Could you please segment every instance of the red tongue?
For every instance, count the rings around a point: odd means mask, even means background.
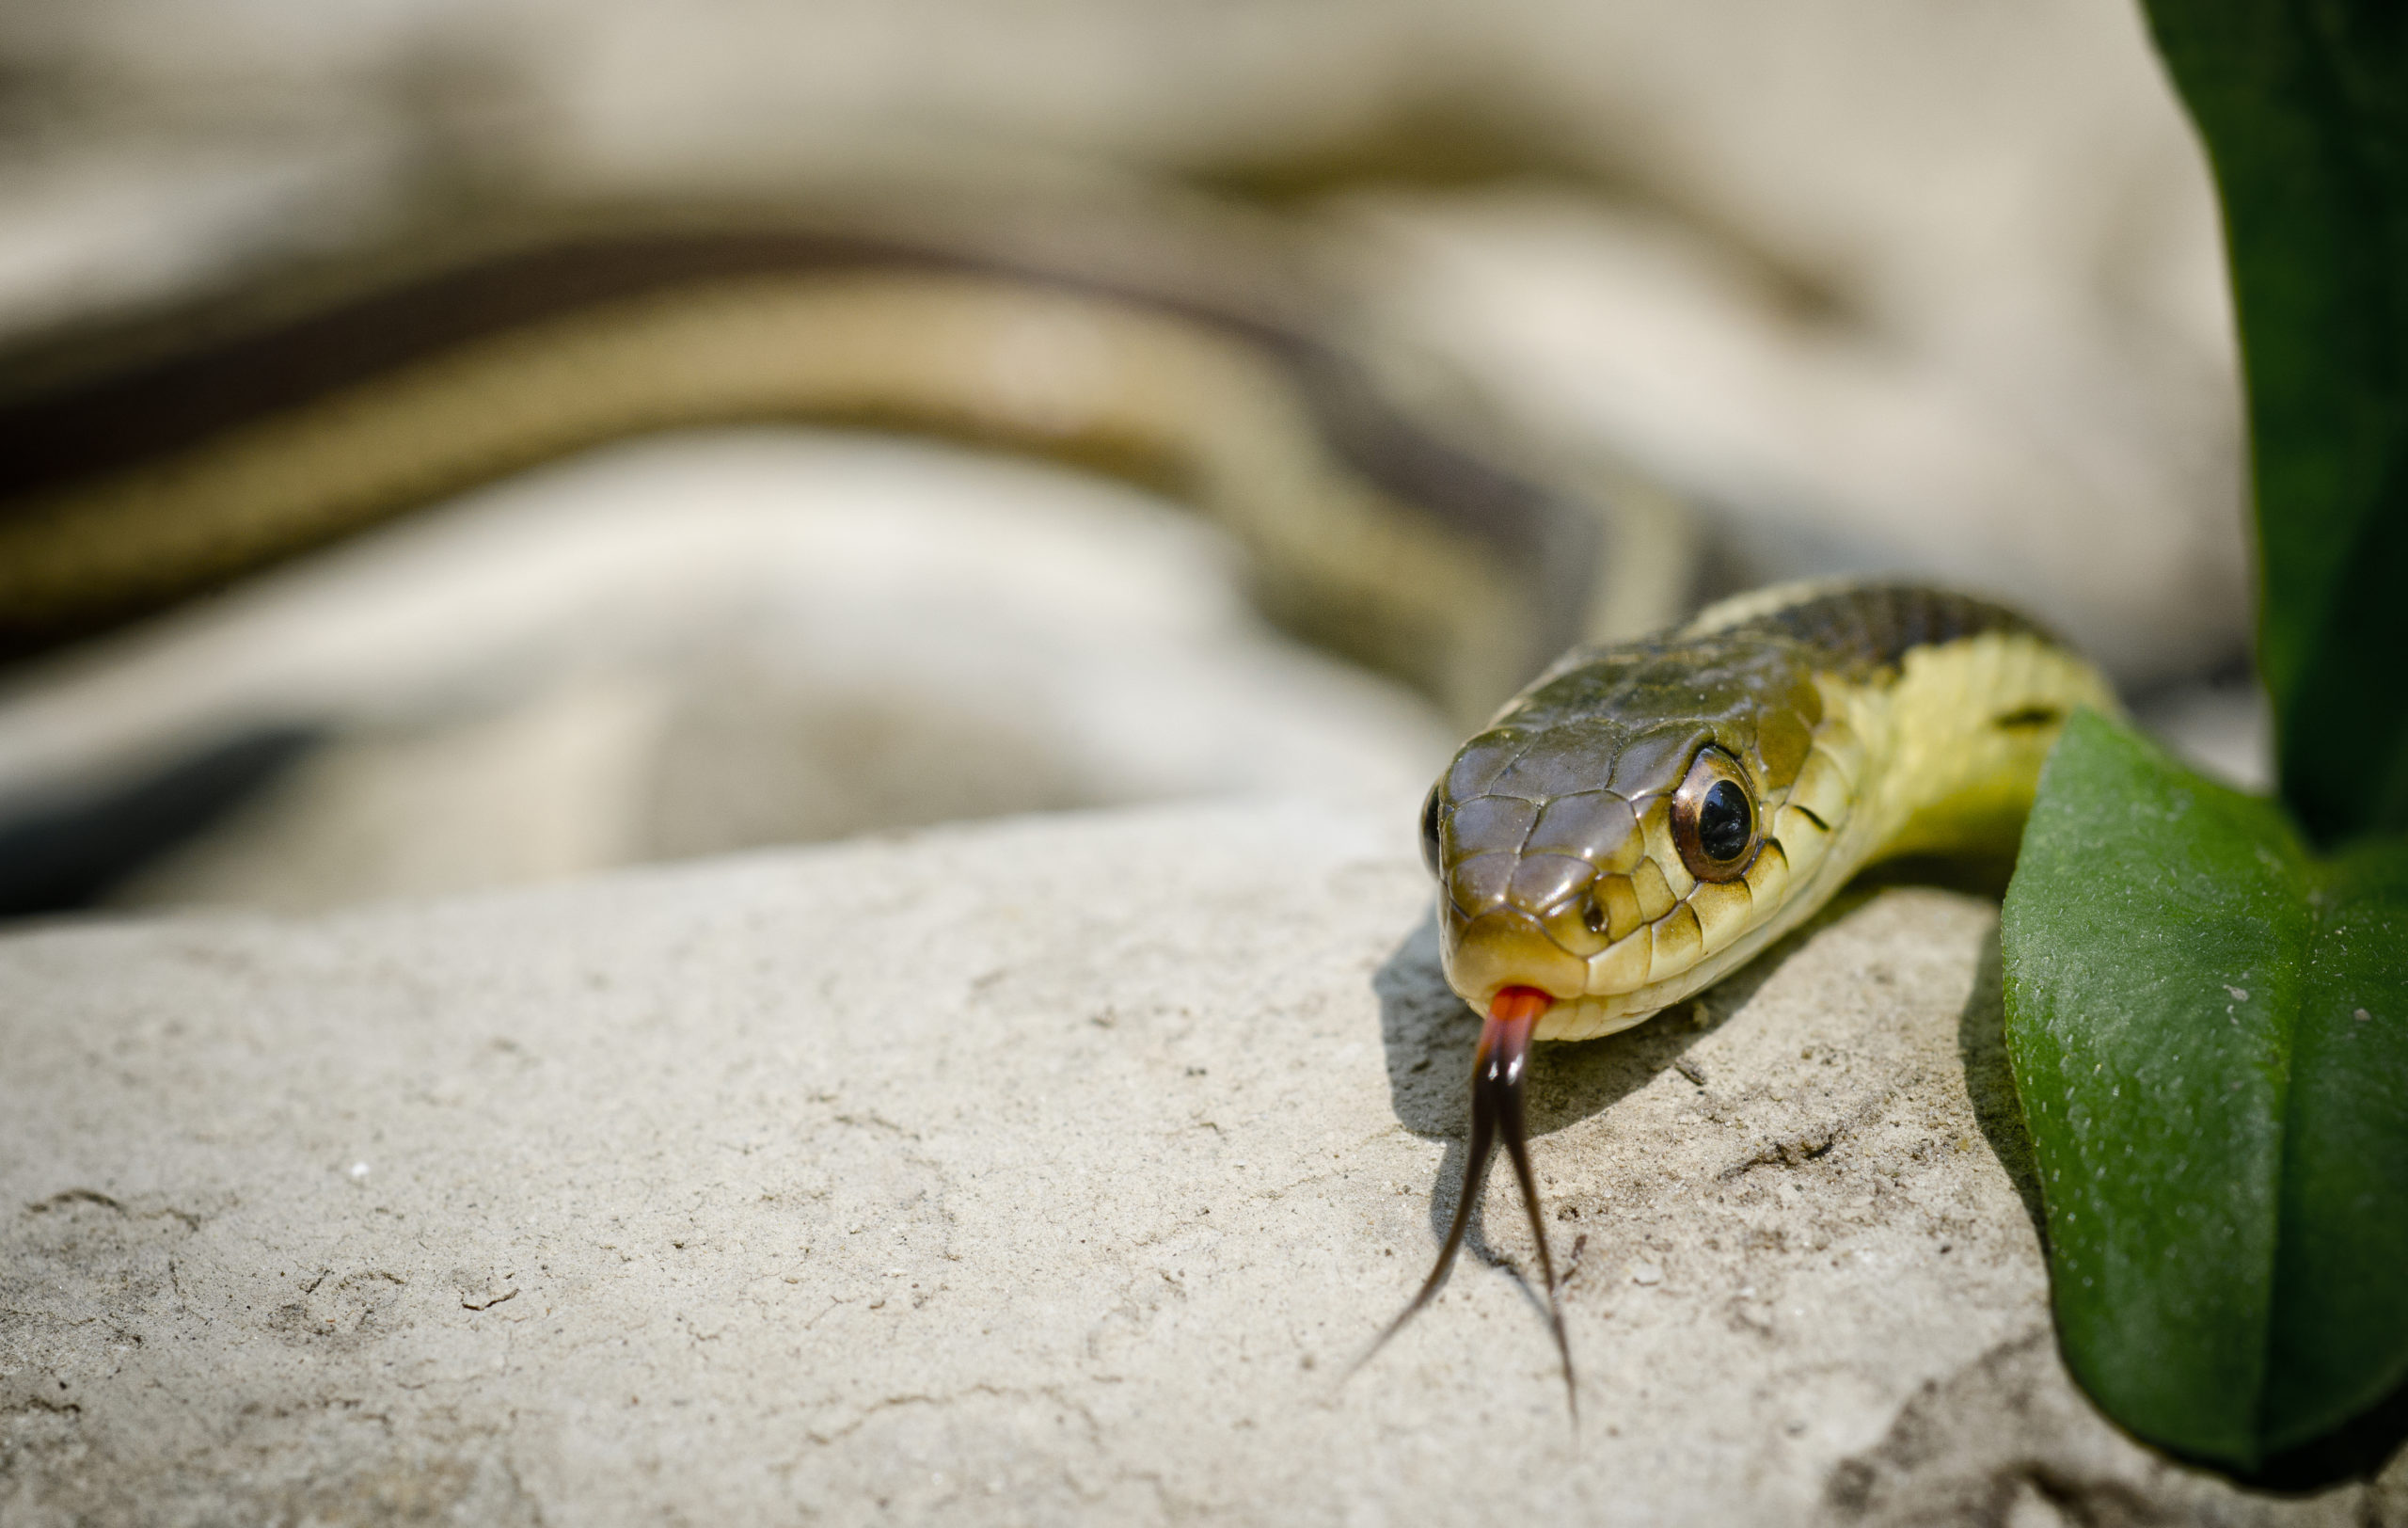
[[[1556,1000],[1545,991],[1526,986],[1509,986],[1496,994],[1475,1054],[1471,1093],[1471,1130],[1464,1159],[1464,1180],[1450,1225],[1430,1274],[1413,1298],[1365,1355],[1365,1361],[1431,1301],[1447,1278],[1464,1240],[1495,1146],[1503,1143],[1521,1190],[1546,1297],[1549,1324],[1557,1345],[1574,1418],[1577,1419],[1577,1397],[1573,1366],[1562,1321],[1540,1197],[1529,1159],[1523,1092],[1525,1069],[1537,1021]]]
[[[1524,986],[1510,986],[1500,990],[1492,1000],[1490,1017],[1500,1023],[1525,1023],[1534,1021],[1545,1013],[1554,1001],[1550,995],[1539,989]]]

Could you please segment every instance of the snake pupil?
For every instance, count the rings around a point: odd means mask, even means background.
[[[1420,820],[1421,849],[1426,867],[1434,877],[1441,874],[1440,821],[1443,782],[1432,788],[1425,802]]]
[[[1751,813],[1746,793],[1735,782],[1726,780],[1716,783],[1706,793],[1698,810],[1698,843],[1709,859],[1719,862],[1731,860],[1744,852],[1752,837]]]

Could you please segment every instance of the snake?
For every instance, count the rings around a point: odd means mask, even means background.
[[[402,227],[332,255],[262,271],[122,318],[15,341],[0,358],[0,655],[21,668],[468,486],[626,435],[706,423],[787,420],[926,430],[1090,466],[1173,492],[1218,519],[1246,551],[1259,602],[1290,629],[1404,679],[1474,731],[1428,794],[1420,821],[1448,983],[1481,1016],[1464,1184],[1434,1268],[1371,1352],[1429,1303],[1448,1277],[1500,1142],[1529,1214],[1553,1334],[1576,1414],[1574,1369],[1529,1157],[1522,1097],[1532,1043],[1588,1041],[1635,1025],[1727,975],[1800,925],[1864,866],[1898,854],[2011,850],[2050,744],[2072,709],[2116,705],[2100,673],[2035,623],[1975,596],[1895,581],[1786,586],[1724,599],[1686,622],[1691,566],[1642,485],[1555,461],[1401,391],[1296,272],[1224,222],[1144,207],[860,202],[767,207],[554,206]]]
[[[2097,668],[2040,626],[2003,605],[1961,592],[1892,581],[1787,585],[1734,597],[1668,632],[1634,642],[1576,647],[1552,663],[1461,747],[1427,795],[1419,825],[1423,857],[1435,882],[1442,965],[1450,987],[1484,1018],[1474,1059],[1470,1143],[1454,1215],[1433,1270],[1381,1343],[1430,1302],[1448,1277],[1498,1143],[1511,1160],[1535,1242],[1550,1323],[1576,1414],[1574,1371],[1527,1139],[1523,1091],[1533,1041],[1585,1041],[1627,1028],[1710,986],[1798,927],[1867,865],[1905,855],[1998,855],[2014,851],[2051,746],[2076,708],[2118,709],[2114,689]]]

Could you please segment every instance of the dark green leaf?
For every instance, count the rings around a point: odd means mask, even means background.
[[[2331,844],[2364,831],[2408,831],[2408,8],[2387,0],[2147,0],[2155,37],[2210,151],[2222,194],[2249,393],[2261,574],[2258,663],[2274,706],[2283,795],[2317,841]]]
[[[2408,843],[2369,844],[2332,860],[2309,855],[2276,805],[2199,779],[2116,724],[2080,714],[2049,759],[2003,916],[2007,1047],[2036,1151],[2048,1220],[2054,1304],[2063,1348],[2076,1376],[2108,1413],[2142,1438],[2246,1472],[2351,1421],[2408,1379]]]

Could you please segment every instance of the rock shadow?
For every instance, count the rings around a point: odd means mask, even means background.
[[[325,740],[322,728],[278,724],[260,725],[194,746],[173,757],[143,766],[130,775],[40,798],[0,801],[0,918],[30,917],[87,909],[143,867],[215,825],[284,777],[302,757]]]
[[[1984,939],[1972,989],[1958,1018],[1957,1045],[1968,1097],[1981,1133],[2019,1195],[2045,1256],[2049,1243],[2036,1154],[2025,1124],[2004,1039],[2003,963],[2000,933],[1995,925]]]

